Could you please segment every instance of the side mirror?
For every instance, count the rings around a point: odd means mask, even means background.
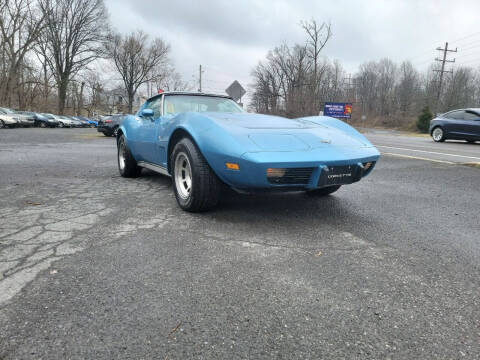
[[[154,113],[152,109],[149,109],[147,108],[142,110],[141,115],[143,117],[153,117]]]

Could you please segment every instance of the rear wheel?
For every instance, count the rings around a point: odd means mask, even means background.
[[[170,162],[172,165],[173,186],[175,195],[179,206],[184,210],[191,212],[197,212],[209,210],[213,208],[218,204],[221,187],[221,183],[193,142],[187,138],[183,138],[175,145],[170,158]]]
[[[431,135],[432,137],[435,142],[441,142],[445,141],[445,135],[443,130],[441,127],[438,127],[434,128]]]
[[[45,122],[40,122],[40,125],[38,125],[42,128],[46,128],[47,126]]]
[[[3,120],[0,120],[0,128],[5,128],[6,126]]]
[[[65,126],[63,122],[59,122],[58,126],[59,128],[63,128]]]
[[[140,175],[141,171],[141,167],[138,166],[130,151],[123,135],[118,139],[117,150],[118,166],[121,177],[136,177]]]
[[[118,132],[119,128],[117,127],[115,127],[111,135],[114,137],[117,137]]]
[[[313,190],[307,191],[306,194],[312,196],[326,196],[335,192],[342,186],[340,185],[335,185],[337,186],[333,186],[325,187]]]

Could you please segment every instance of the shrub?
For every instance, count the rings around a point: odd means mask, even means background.
[[[418,130],[423,133],[428,133],[430,122],[433,118],[433,114],[428,106],[427,106],[423,108],[421,113],[420,114],[417,119],[416,125]]]

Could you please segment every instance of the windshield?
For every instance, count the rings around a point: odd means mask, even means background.
[[[177,114],[183,112],[234,112],[236,113],[245,111],[232,100],[227,98],[210,96],[198,95],[166,95],[164,102],[164,114],[167,115]]]

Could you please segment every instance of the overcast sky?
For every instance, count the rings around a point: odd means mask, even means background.
[[[396,61],[409,59],[419,68],[426,67],[436,55],[435,48],[449,41],[451,46],[459,48],[458,63],[474,66],[480,65],[480,28],[479,24],[480,0],[449,1],[445,0],[370,0],[366,1],[354,0],[315,1],[311,0],[176,0],[172,1],[154,0],[106,0],[113,27],[123,33],[141,29],[151,35],[160,37],[171,45],[171,58],[176,68],[186,81],[196,81],[198,77],[198,64],[204,65],[204,89],[217,92],[223,90],[236,78],[246,88],[251,81],[250,74],[252,68],[263,59],[269,50],[284,42],[291,44],[305,42],[305,34],[299,25],[300,21],[313,18],[320,22],[331,22],[333,37],[322,53],[332,59],[338,59],[348,71],[354,73],[362,62],[388,57]]]

